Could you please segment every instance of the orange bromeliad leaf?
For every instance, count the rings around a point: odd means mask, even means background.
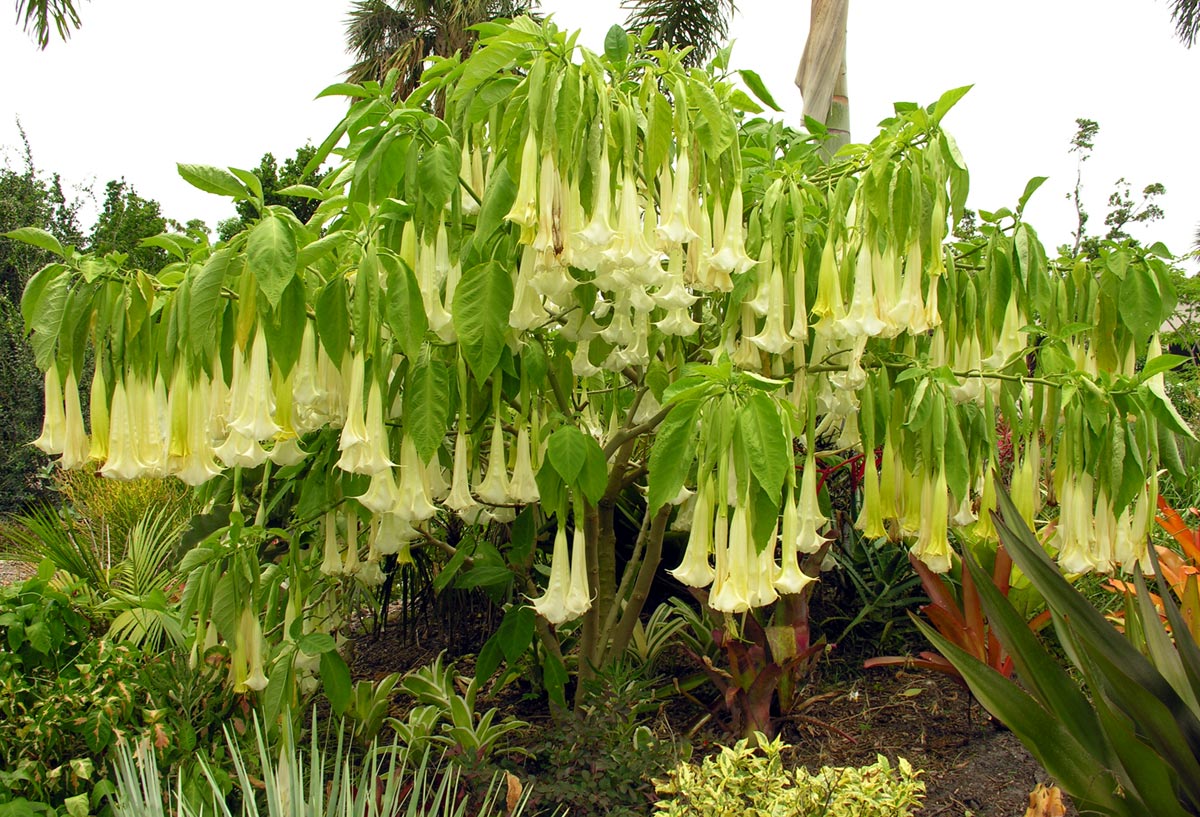
[[[1192,562],[1200,562],[1200,529],[1194,530],[1188,527],[1179,513],[1160,495],[1158,499],[1158,506],[1160,513],[1156,516],[1156,520],[1180,545],[1185,553]]]

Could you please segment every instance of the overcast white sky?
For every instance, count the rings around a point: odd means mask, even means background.
[[[1156,180],[1166,185],[1165,220],[1136,232],[1145,241],[1161,240],[1175,253],[1187,252],[1200,219],[1200,163],[1198,159],[1200,46],[1188,51],[1174,37],[1166,0],[1012,0],[1003,4],[947,0],[908,2],[853,0],[849,28],[849,74],[853,137],[868,140],[895,100],[929,103],[950,87],[976,85],[943,124],[957,138],[972,173],[971,207],[989,209],[1013,205],[1031,175],[1050,176],[1026,213],[1049,247],[1068,241],[1075,217],[1065,196],[1075,182],[1075,161],[1067,152],[1076,117],[1092,118],[1101,124],[1094,157],[1085,167],[1086,201],[1098,230],[1114,180],[1125,175],[1137,190]],[[21,117],[38,169],[60,172],[69,184],[91,184],[101,192],[105,181],[123,176],[143,195],[161,201],[166,215],[179,219],[202,218],[211,226],[233,213],[228,201],[193,190],[175,174],[175,161],[253,168],[268,149],[282,159],[306,141],[320,142],[341,115],[341,100],[312,98],[349,64],[342,40],[348,2],[333,0],[210,0],[204,3],[126,0],[82,4],[83,27],[66,43],[55,41],[42,53],[10,18],[0,24],[0,143],[10,166],[19,162],[16,117]],[[799,120],[800,97],[792,82],[808,27],[808,2],[738,0],[733,65],[759,71],[793,123]],[[564,28],[583,28],[582,43],[599,51],[607,27],[625,20],[618,0],[559,0],[542,4]]]

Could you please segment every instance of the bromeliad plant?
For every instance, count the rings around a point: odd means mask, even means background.
[[[1013,661],[1001,644],[984,609],[973,572],[964,568],[961,575],[961,585],[958,594],[948,578],[932,572],[920,561],[910,556],[910,561],[931,601],[920,608],[931,626],[948,641],[976,658],[1006,678],[1012,677],[1014,667]],[[923,651],[915,658],[908,656],[885,656],[866,659],[864,668],[896,666],[920,668],[948,675],[961,683],[966,683],[955,664],[939,653]],[[983,573],[1001,596],[1008,598],[1011,587],[1012,561],[1002,543],[995,550],[992,571]],[[1050,611],[1043,611],[1028,621],[1030,631],[1037,632],[1050,621]],[[969,543],[963,546],[970,549]]]
[[[1062,575],[1028,528],[1014,504],[1002,492],[996,522],[1002,541],[1017,565],[1046,599],[1060,641],[1087,688],[1087,692],[1059,665],[988,578],[969,551],[963,554],[967,569],[973,575],[990,622],[1022,680],[1023,689],[921,622],[920,628],[963,675],[975,696],[1019,737],[1084,812],[1128,816],[1151,814],[1178,817],[1200,814],[1200,649],[1190,637],[1172,639],[1160,622],[1141,573],[1136,573],[1137,605],[1131,608],[1147,650],[1144,655],[1130,638],[1118,632]],[[1184,622],[1152,555],[1167,619],[1175,633],[1185,633]]]
[[[1160,353],[1152,337],[1175,303],[1165,263],[1152,252],[1114,247],[1095,261],[1052,264],[1021,212],[1035,181],[1016,210],[989,214],[978,246],[945,246],[950,221],[960,218],[969,182],[964,160],[940,122],[966,89],[951,91],[927,108],[901,104],[872,143],[848,148],[827,165],[811,137],[754,115],[773,101],[754,72],[730,73],[726,50],[704,71],[614,29],[601,55],[576,46],[575,36],[527,19],[483,26],[471,57],[434,60],[408,100],[392,100],[393,81],[327,88],[353,102],[312,162],[334,164],[322,183],[282,191],[319,202],[308,223],[264,201],[261,181],[243,170],[181,164],[181,175],[199,188],[251,204],[261,217],[218,246],[170,235],[156,239],[175,259],[156,275],[68,248],[36,229],[11,233],[59,256],[30,280],[21,305],[46,387],[47,420],[38,445],[70,466],[92,463],[113,479],[173,473],[233,511],[193,558],[184,606],[198,633],[230,650],[233,684],[280,703],[318,661],[339,702],[349,705],[348,679],[319,634],[341,635],[340,591],[382,582],[381,560],[427,547],[445,555],[445,570],[511,604],[487,665],[520,660],[537,637],[543,685],[564,703],[570,665],[583,680],[624,656],[663,558],[663,535],[674,517],[690,512],[693,533],[676,577],[707,592],[713,608],[736,616],[798,594],[804,580],[797,562],[823,520],[795,497],[793,437],[807,428],[849,450],[883,448],[881,467],[867,467],[862,528],[873,537],[889,525],[934,572],[950,567],[949,524],[988,527],[996,414],[1028,440],[1030,481],[1055,464],[1064,513],[1057,547],[1072,570],[1137,561],[1159,424],[1181,431],[1160,377],[1177,359]],[[89,344],[97,362],[86,429],[76,383]],[[434,94],[445,103],[441,119],[425,109]],[[1121,546],[1094,535],[1094,518]],[[626,531],[618,507],[636,517]]]

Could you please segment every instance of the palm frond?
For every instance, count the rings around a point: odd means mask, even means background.
[[[457,51],[468,52],[475,39],[471,26],[481,22],[528,13],[537,3],[530,0],[354,0],[346,24],[347,50],[356,60],[346,74],[350,82],[381,81],[391,69],[398,70],[400,77],[396,93],[403,99],[419,82],[426,61],[431,55],[450,56]]]
[[[1200,0],[1172,0],[1171,7],[1172,19],[1175,25],[1178,38],[1189,48],[1194,45],[1200,32]]]
[[[630,12],[625,24],[625,29],[636,33],[648,26],[655,26],[651,44],[655,47],[673,46],[679,48],[690,46],[693,50],[686,59],[687,64],[698,65],[714,53],[727,38],[730,19],[736,11],[734,0],[625,0],[621,7]]]
[[[93,591],[104,593],[108,589],[111,548],[105,538],[103,525],[97,530],[83,523],[76,523],[64,518],[51,506],[41,506],[23,514],[15,515],[5,528],[3,540],[0,544],[0,559],[37,564],[48,558],[57,569],[84,581]]]
[[[72,30],[80,27],[81,22],[74,0],[17,0],[16,5],[17,18],[27,33],[32,28],[35,39],[41,49],[45,49],[49,42],[51,25],[55,30],[61,40],[68,40]]]

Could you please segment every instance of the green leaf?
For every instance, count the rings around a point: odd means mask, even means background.
[[[410,435],[423,462],[428,463],[442,444],[448,424],[450,393],[449,369],[443,363],[427,360],[410,366],[406,380],[403,405],[403,418],[406,434]]]
[[[725,151],[733,142],[736,137],[731,115],[722,108],[713,92],[705,82],[693,79],[688,82],[688,94],[699,107],[705,132],[700,135],[708,137],[703,147],[711,155],[717,155]]]
[[[24,288],[21,300],[21,312],[26,333],[32,330],[34,319],[40,310],[40,303],[50,285],[64,275],[67,269],[65,265],[56,263],[45,266],[28,279]]]
[[[178,163],[177,168],[179,174],[185,181],[203,191],[217,195],[228,196],[238,199],[245,199],[250,197],[249,190],[231,173],[226,169],[203,165]]]
[[[315,324],[318,337],[327,354],[336,365],[340,365],[349,346],[350,331],[345,278],[341,275],[336,275],[322,289],[317,298],[315,305]]]
[[[263,293],[272,307],[278,306],[284,291],[297,273],[297,249],[295,237],[290,227],[282,218],[272,215],[263,219],[250,230],[247,246],[247,259],[249,268]]]
[[[497,631],[500,642],[500,646],[506,661],[510,664],[516,663],[530,646],[534,635],[536,615],[532,607],[521,605],[514,605],[506,614]]]
[[[768,90],[765,84],[761,78],[756,72],[746,69],[742,69],[737,72],[746,86],[754,95],[758,99],[776,112],[782,112],[782,108],[778,104]]]
[[[499,40],[491,40],[482,48],[477,49],[463,65],[462,76],[454,91],[455,98],[463,98],[469,92],[510,64],[529,46],[518,42]]]
[[[578,480],[578,487],[588,501],[593,504],[598,503],[607,489],[608,477],[607,462],[602,449],[594,438],[587,436],[587,444],[585,461]]]
[[[492,172],[483,196],[472,244],[476,252],[480,252],[485,243],[505,222],[504,217],[511,209],[516,197],[517,187],[510,175],[507,162],[499,162]]]
[[[973,86],[969,85],[953,89],[942,94],[938,101],[934,104],[932,121],[935,125],[939,123],[944,116]]]
[[[47,283],[37,302],[36,311],[33,315],[31,345],[34,351],[36,365],[45,372],[52,364],[59,339],[60,330],[66,310],[70,291],[67,275],[58,275]]]
[[[449,200],[454,189],[458,186],[460,157],[456,143],[448,140],[439,142],[430,149],[424,151],[418,169],[418,180],[422,195],[428,202],[433,210],[440,211]]]
[[[321,653],[319,668],[319,672],[325,694],[329,701],[334,712],[344,714],[348,709],[352,696],[352,684],[349,669],[340,655],[335,651]]]
[[[969,480],[969,462],[968,451],[959,420],[959,410],[955,407],[948,405],[946,412],[946,433],[944,453],[944,464],[948,486],[957,500],[966,499]]]
[[[403,261],[385,255],[381,257],[388,268],[386,314],[386,320],[403,353],[411,360],[419,359],[428,327],[428,322],[419,285],[413,272]]]
[[[1129,329],[1139,343],[1143,343],[1159,328],[1162,309],[1162,297],[1154,276],[1145,265],[1137,264],[1129,269],[1121,286],[1121,302],[1119,312],[1121,320]]]
[[[302,184],[294,184],[275,190],[275,194],[317,200],[324,200],[325,194],[319,189],[310,185]]]
[[[658,428],[652,445],[649,462],[647,505],[649,513],[655,513],[665,504],[674,499],[683,486],[696,454],[696,442],[698,434],[697,422],[702,403],[700,399],[676,404]]]
[[[264,316],[265,320],[260,320],[260,326],[265,333],[273,363],[281,375],[286,377],[298,359],[304,330],[307,323],[306,308],[307,304],[306,291],[302,279],[296,276],[286,288],[277,307]]]
[[[1191,359],[1187,357],[1173,354],[1163,354],[1148,360],[1138,374],[1138,381],[1143,382],[1160,373],[1170,371]]]
[[[606,34],[604,42],[604,49],[605,55],[613,66],[623,66],[627,59],[629,54],[629,37],[624,28],[619,25],[613,25]]]
[[[283,708],[284,701],[291,689],[292,673],[292,657],[290,654],[286,660],[277,660],[271,668],[268,679],[268,684],[263,691],[262,702],[264,713],[264,718],[268,726],[274,724]]]
[[[314,656],[321,655],[336,650],[336,643],[332,636],[325,633],[313,632],[302,636],[297,640],[297,645],[301,652],[309,656]]]
[[[674,132],[673,114],[670,103],[663,94],[655,90],[651,92],[645,149],[645,166],[650,175],[655,174],[667,158]]]
[[[1018,202],[1017,213],[1021,214],[1030,198],[1042,185],[1046,181],[1048,177],[1036,176],[1029,180]]]
[[[297,264],[302,269],[313,264],[346,242],[352,234],[347,230],[336,230],[325,235],[318,239],[298,248],[297,255]]]
[[[791,448],[784,434],[782,422],[774,402],[764,394],[758,393],[751,396],[739,412],[735,429],[735,445],[743,446],[747,454],[751,473],[769,496],[778,501],[791,459]]]
[[[367,90],[359,85],[348,83],[335,83],[328,86],[319,93],[314,99],[318,99],[329,96],[346,96],[358,98],[369,98],[375,95],[373,92]]]
[[[490,375],[498,363],[509,331],[508,318],[513,302],[513,284],[509,271],[497,261],[489,261],[471,268],[465,272],[455,292],[452,308],[454,326],[458,336],[460,351],[477,379],[482,381]]]
[[[61,257],[66,257],[65,250],[57,238],[43,229],[32,227],[23,227],[3,233],[6,237],[46,250]]]
[[[550,463],[565,483],[570,486],[575,483],[588,458],[588,442],[595,444],[595,441],[575,426],[563,426],[552,433],[547,442],[547,456]]]

